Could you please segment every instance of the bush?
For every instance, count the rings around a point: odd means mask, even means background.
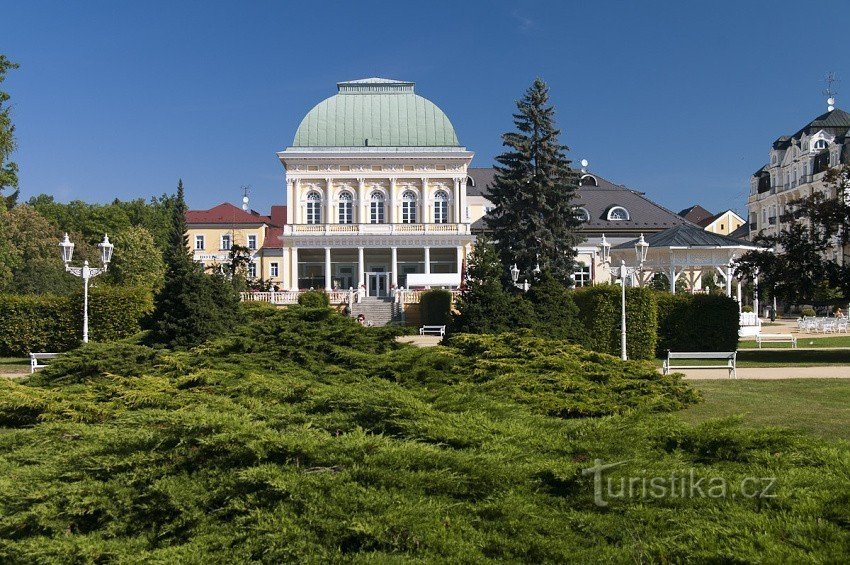
[[[553,277],[548,271],[544,271],[538,281],[531,286],[525,297],[533,307],[533,330],[536,335],[553,339],[562,339],[574,342],[580,341],[584,332],[583,326],[580,319],[579,311],[572,294],[567,287]]]
[[[658,306],[658,329],[659,335],[657,353],[661,357],[668,351],[736,351],[738,342],[739,316],[737,304],[732,298],[712,295],[671,295],[667,293],[658,293],[656,299]]]
[[[329,297],[325,292],[317,290],[311,290],[298,295],[298,304],[305,307],[314,308],[328,308],[330,305],[330,301]]]
[[[753,311],[753,307],[749,305],[744,305],[743,307],[742,305],[741,311],[745,313],[752,313]]]
[[[806,307],[806,308],[801,309],[801,315],[805,317],[815,317],[816,313],[814,309],[810,307]],[[751,306],[749,311],[753,311],[752,310]]]
[[[0,295],[0,355],[20,356],[35,352],[65,352],[77,346],[82,339],[83,297],[81,293],[66,296],[46,295]],[[120,287],[104,286],[89,288],[89,318],[90,340],[103,342],[121,339],[139,332],[142,318],[153,309],[151,291],[142,287]]]
[[[31,352],[63,352],[71,349],[77,345],[81,338],[81,313],[76,307],[75,300],[70,296],[45,295],[0,295],[0,356],[20,356],[27,355]]]
[[[450,326],[451,318],[452,293],[446,290],[432,290],[422,293],[420,300],[420,313],[421,325],[425,325]]]
[[[574,291],[575,299],[585,331],[581,344],[592,350],[613,355],[619,355],[621,350],[620,324],[621,314],[621,288],[615,285],[598,285]],[[658,322],[654,292],[647,288],[627,288],[626,294],[627,338],[627,352],[630,359],[654,359],[657,340]]]

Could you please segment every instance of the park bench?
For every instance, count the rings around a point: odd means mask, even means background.
[[[38,369],[46,367],[46,364],[39,362],[42,361],[54,359],[61,355],[60,353],[52,353],[40,352],[38,353],[30,353],[30,360],[31,374],[35,372]]]
[[[791,334],[763,334],[759,333],[756,337],[758,348],[762,348],[762,343],[782,343],[786,342],[791,343],[792,348],[797,348],[797,337]]]
[[[445,325],[432,325],[430,326],[424,326],[420,327],[419,331],[419,335],[424,335],[428,334],[435,335],[444,336],[446,327]]]
[[[724,368],[728,370],[730,378],[737,378],[736,373],[736,352],[668,352],[667,358],[664,362],[662,368],[665,375],[675,369],[713,369]],[[727,362],[725,365],[709,364],[696,365],[692,364],[674,365],[673,360],[723,360]]]

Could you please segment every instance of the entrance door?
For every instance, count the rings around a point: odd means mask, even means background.
[[[384,297],[388,295],[387,274],[383,268],[373,267],[372,271],[367,273],[368,289],[368,296]]]

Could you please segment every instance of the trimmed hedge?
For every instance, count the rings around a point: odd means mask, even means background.
[[[714,295],[676,295],[658,292],[655,298],[658,305],[658,338],[657,355],[664,356],[668,351],[736,351],[738,342],[739,316],[737,303],[730,297]]]
[[[0,295],[0,355],[17,356],[26,355],[31,352],[63,352],[75,348],[82,339],[83,297],[81,292],[71,295]],[[141,331],[141,319],[153,309],[153,298],[150,290],[143,287],[120,287],[105,286],[89,288],[89,318],[90,340],[104,342],[122,339]]]
[[[330,308],[330,301],[329,297],[325,292],[317,290],[312,290],[302,293],[298,297],[298,304],[305,307],[314,308]]]
[[[452,293],[446,290],[441,290],[435,289],[422,293],[420,300],[420,315],[421,325],[434,325],[450,327],[451,323],[451,315]]]
[[[621,349],[620,339],[621,289],[617,285],[597,285],[576,290],[574,295],[586,333],[582,342],[585,347],[595,351],[619,356]],[[655,357],[658,327],[658,319],[655,293],[647,288],[634,287],[626,290],[627,342],[627,352],[630,359],[651,359]]]

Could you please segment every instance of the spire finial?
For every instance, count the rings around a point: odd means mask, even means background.
[[[830,112],[835,109],[835,97],[838,93],[834,88],[838,81],[836,77],[834,72],[828,72],[826,76],[825,81],[827,87],[822,93],[827,96],[828,111]]]
[[[242,208],[244,211],[248,211],[249,207],[249,198],[248,194],[249,192],[250,186],[246,186],[244,185],[241,187],[243,190]]]

